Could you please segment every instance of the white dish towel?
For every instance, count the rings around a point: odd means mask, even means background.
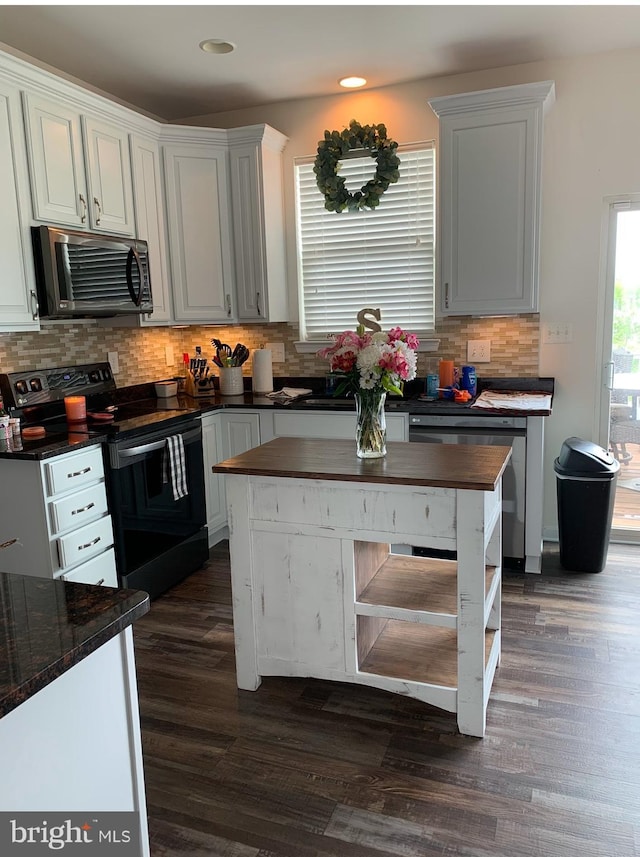
[[[312,393],[312,389],[301,388],[283,387],[281,390],[269,393],[266,393],[267,397],[283,401],[287,401],[302,396],[308,395]]]
[[[171,482],[174,500],[178,500],[188,495],[188,489],[183,439],[181,434],[166,437],[166,447],[163,454],[163,483]]]

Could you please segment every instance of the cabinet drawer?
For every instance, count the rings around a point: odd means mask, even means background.
[[[50,504],[51,522],[51,530],[54,535],[69,529],[79,527],[106,514],[108,510],[105,487],[103,483],[98,483],[64,498],[54,501]]]
[[[47,479],[48,491],[50,496],[66,491],[79,488],[102,477],[104,473],[102,453],[101,447],[96,447],[80,453],[58,458],[45,464]]]
[[[108,586],[118,588],[118,583],[114,551],[111,549],[83,564],[69,572],[62,573],[59,579],[71,582]]]
[[[111,517],[107,516],[93,522],[58,539],[58,549],[61,568],[72,567],[89,558],[101,553],[113,545],[113,537]]]

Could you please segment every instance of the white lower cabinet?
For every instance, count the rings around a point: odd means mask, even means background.
[[[203,451],[205,474],[205,485],[209,547],[228,536],[226,498],[224,476],[212,472],[213,466],[221,461],[244,452],[260,444],[260,416],[258,412],[235,411],[225,411],[202,415]]]
[[[340,439],[354,439],[355,444],[356,418],[355,412],[349,413],[330,411],[286,411],[277,411],[272,414],[273,433],[273,437],[283,436],[313,438]],[[386,419],[387,441],[408,441],[408,414],[390,414],[386,413]]]
[[[43,577],[61,577],[67,580],[118,586],[114,556],[112,523],[108,508],[101,445],[96,445],[41,461],[2,459],[0,463],[0,478],[4,484],[13,486],[11,501],[5,504],[0,525],[0,543],[16,539],[9,549],[0,551],[0,571]]]
[[[222,432],[221,425],[222,413],[217,413],[202,415],[202,436],[205,477],[205,491],[209,545],[213,545],[223,537],[218,534],[226,525],[227,519],[224,490],[223,477],[212,472],[212,467],[218,462],[224,459],[222,451]]]

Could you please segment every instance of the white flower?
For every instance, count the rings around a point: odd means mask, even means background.
[[[372,334],[372,342],[375,344],[386,344],[388,335],[383,331],[378,331]]]
[[[374,389],[378,384],[379,380],[378,376],[373,373],[365,373],[367,374],[362,374],[359,380],[359,384],[360,388],[366,390],[370,389]]]
[[[371,344],[362,349],[358,354],[357,361],[357,367],[363,375],[379,364],[381,353],[381,346],[376,344]]]

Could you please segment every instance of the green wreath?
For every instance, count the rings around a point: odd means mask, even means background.
[[[400,160],[396,153],[397,143],[387,138],[387,133],[385,125],[362,126],[353,119],[344,131],[324,131],[324,140],[319,141],[314,169],[319,190],[325,197],[325,208],[329,211],[342,212],[347,208],[351,211],[360,210],[366,207],[373,209],[378,206],[382,195],[388,188],[390,184],[398,181]],[[349,151],[358,148],[367,149],[377,165],[375,175],[358,191],[352,194],[345,186],[345,179],[337,174],[338,163]]]

